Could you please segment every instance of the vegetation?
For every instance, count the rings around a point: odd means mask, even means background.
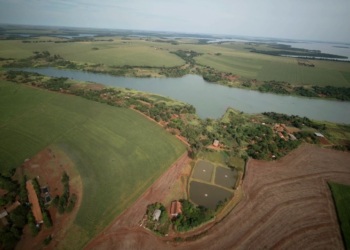
[[[145,227],[146,227],[151,230],[158,235],[160,235],[165,236],[168,232],[171,222],[167,211],[165,207],[160,203],[154,203],[156,204],[151,204],[147,206],[147,210],[146,215],[147,215],[147,219],[145,222]],[[161,212],[160,216],[158,221],[154,220],[153,219],[153,215],[155,210],[160,210]]]
[[[50,144],[54,144],[61,148],[75,163],[81,176],[84,187],[84,192],[90,196],[83,196],[80,208],[74,222],[75,228],[79,228],[75,233],[80,232],[80,244],[83,244],[103,229],[119,214],[134,202],[179,156],[185,152],[185,146],[168,132],[136,112],[129,109],[123,109],[67,95],[63,95],[35,89],[0,80],[1,89],[0,96],[1,103],[0,118],[0,140],[7,146],[0,149],[1,170],[11,169],[20,165],[24,159],[29,158]],[[34,221],[30,215],[28,219],[33,234],[36,235]],[[137,95],[137,92],[129,92]],[[139,170],[141,165],[143,171]]]
[[[179,215],[174,222],[177,231],[184,232],[192,229],[214,218],[214,211],[213,211],[202,206],[196,206],[190,202],[186,200],[181,200],[182,206],[182,214]]]
[[[350,186],[348,186],[336,183],[329,183],[332,193],[335,204],[339,222],[342,233],[343,238],[345,247],[346,249],[350,249],[350,216],[349,212],[350,202]]]

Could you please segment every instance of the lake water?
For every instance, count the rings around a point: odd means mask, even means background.
[[[327,121],[350,124],[350,102],[333,101],[329,100],[305,98],[264,93],[254,91],[234,88],[206,82],[203,78],[197,75],[189,75],[179,78],[138,78],[118,77],[105,74],[99,74],[80,71],[53,69],[55,68],[27,68],[22,70],[33,72],[55,77],[66,77],[81,81],[91,81],[111,86],[136,89],[142,91],[155,93],[173,98],[185,103],[191,104],[196,108],[198,116],[203,119],[208,117],[213,118],[218,118],[222,116],[228,107],[248,113],[258,113],[271,111],[293,115],[305,116],[314,119],[322,121]]]

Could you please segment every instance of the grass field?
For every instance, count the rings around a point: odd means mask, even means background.
[[[317,85],[322,86],[331,85],[339,87],[350,87],[350,63],[318,60],[310,60],[315,66],[314,68],[302,66],[298,66],[297,59],[293,58],[252,53],[245,48],[254,46],[236,42],[232,43],[216,44],[207,44],[203,45],[193,44],[194,40],[183,39],[177,40],[180,43],[176,46],[169,43],[147,41],[136,38],[128,38],[132,40],[122,40],[122,37],[112,37],[113,42],[102,41],[86,42],[64,43],[55,43],[51,42],[39,43],[24,43],[18,40],[10,41],[0,40],[0,57],[20,59],[31,56],[33,51],[40,51],[47,50],[52,54],[58,54],[67,60],[83,63],[104,64],[110,66],[121,66],[125,65],[136,66],[172,67],[185,64],[184,60],[169,52],[179,50],[192,50],[204,54],[194,59],[198,64],[209,66],[223,72],[229,72],[239,76],[265,81],[274,80],[279,81],[283,81],[295,84]],[[28,41],[45,40],[59,40],[58,38],[50,37],[40,37],[38,38],[32,38]],[[273,50],[265,45],[258,45],[255,49],[269,50]],[[111,37],[100,37],[95,39],[104,40],[112,39]],[[221,56],[214,56],[213,53],[221,53]],[[92,50],[95,46],[99,50]]]
[[[329,183],[331,189],[337,212],[343,237],[346,249],[350,249],[350,215],[349,211],[350,205],[350,186],[334,183]]]
[[[57,145],[74,161],[83,181],[83,200],[74,224],[74,239],[80,238],[80,244],[73,248],[78,249],[97,233],[104,229],[112,220],[129,206],[185,151],[185,146],[168,132],[143,116],[129,109],[113,107],[77,97],[44,91],[12,83],[0,81],[0,170],[17,167],[27,158],[31,157],[49,145]]]
[[[303,84],[323,86],[330,85],[340,87],[350,87],[350,64],[345,62],[322,61],[316,60],[310,60],[316,66],[313,68],[297,65],[297,59],[293,58],[274,56],[252,53],[244,49],[244,47],[253,47],[240,43],[234,43],[230,44],[215,45],[216,50],[211,51],[223,54],[220,56],[215,56],[207,54],[207,53],[195,59],[198,63],[212,67],[220,71],[229,72],[244,77],[256,79],[260,81],[266,81],[270,80],[283,81],[296,84]],[[261,46],[264,50],[268,50],[267,46]],[[209,45],[213,48],[214,45]]]
[[[165,50],[156,49],[150,46],[160,47],[164,43],[153,43],[139,40],[125,41],[113,38],[114,42],[105,42],[107,41],[95,42],[57,43],[48,42],[44,43],[23,43],[20,41],[0,41],[0,57],[7,58],[11,57],[17,59],[26,58],[33,55],[32,51],[42,51],[47,50],[52,54],[59,54],[67,60],[86,63],[100,63],[108,65],[123,66],[123,65],[169,67],[183,65],[185,62],[180,58],[173,54],[172,54]],[[99,50],[92,50],[95,46]],[[99,38],[102,39],[111,39],[110,38]],[[48,39],[55,40],[51,38],[47,38]]]

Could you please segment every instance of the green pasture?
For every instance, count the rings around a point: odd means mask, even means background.
[[[46,50],[53,54],[58,54],[67,60],[84,63],[98,63],[105,64],[109,66],[115,65],[116,66],[130,65],[135,66],[143,66],[170,67],[182,65],[185,63],[182,59],[164,49],[160,50],[158,47],[165,44],[161,43],[154,43],[137,40],[125,40],[114,39],[113,42],[102,41],[98,42],[86,42],[64,43],[55,43],[51,42],[41,43],[22,43],[22,41],[0,41],[0,57],[7,58],[23,59],[33,55],[33,51],[42,51]],[[93,50],[94,46],[98,48],[98,50]],[[100,39],[111,39],[109,38],[97,38]],[[28,40],[32,42],[36,40]]]
[[[317,67],[311,67],[299,66],[297,63],[293,64],[286,64],[274,62],[270,62],[265,65],[259,72],[257,78],[258,80],[263,81],[273,80],[280,81],[284,81],[295,84],[307,84],[312,85],[325,86],[330,85],[338,87],[350,87],[350,83],[344,77],[341,72],[334,70],[330,70],[324,69]]]
[[[334,183],[329,183],[335,204],[338,217],[339,220],[345,246],[346,249],[350,249],[350,215],[349,211],[350,205],[350,186]]]
[[[74,223],[74,238],[84,237],[75,248],[81,248],[87,241],[100,232],[139,197],[149,186],[153,184],[186,149],[182,143],[161,127],[136,112],[129,109],[109,106],[77,97],[44,91],[17,84],[0,80],[0,170],[18,167],[27,158],[31,157],[49,145],[57,145],[73,160],[82,178],[83,184],[83,200]]]

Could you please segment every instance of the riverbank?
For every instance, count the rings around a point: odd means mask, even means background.
[[[38,52],[33,56],[19,60],[14,60],[10,58],[4,60],[0,62],[0,67],[9,68],[41,68],[50,67],[60,69],[68,69],[101,74],[106,74],[114,76],[141,78],[153,78],[176,77],[182,77],[189,74],[195,74],[201,76],[207,82],[218,84],[232,88],[237,88],[275,94],[333,100],[350,101],[350,88],[346,87],[324,86],[320,86],[305,84],[292,84],[288,82],[275,80],[263,81],[259,81],[255,79],[248,78],[217,70],[206,65],[198,63],[195,59],[203,54],[192,51],[187,51],[179,50],[172,53],[184,60],[185,64],[180,66],[168,67],[140,66],[111,66],[101,63],[96,64],[90,63],[84,63],[66,60],[59,55],[51,55],[48,51]]]

